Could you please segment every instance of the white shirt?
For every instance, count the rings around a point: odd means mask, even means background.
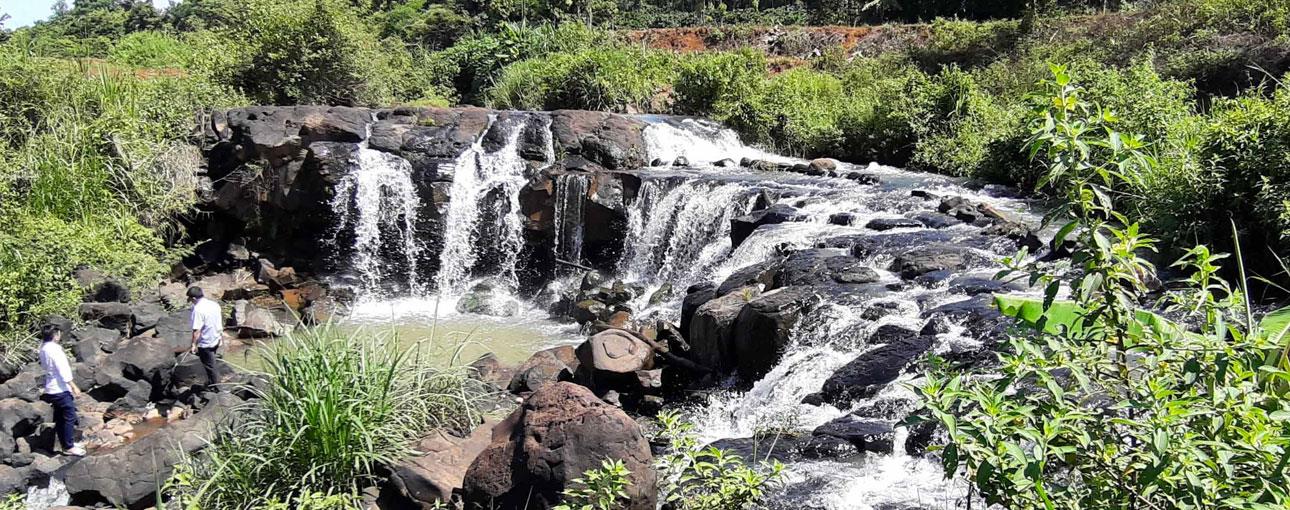
[[[222,338],[223,323],[222,312],[218,304],[212,300],[201,297],[192,309],[192,330],[200,331],[197,343],[199,348],[213,348],[219,346]]]
[[[52,395],[70,392],[73,375],[67,356],[58,342],[43,342],[39,352],[39,361],[46,375],[43,393]]]

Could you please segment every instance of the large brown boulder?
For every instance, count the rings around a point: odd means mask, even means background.
[[[405,459],[390,466],[390,488],[395,492],[388,497],[399,501],[386,506],[392,508],[414,508],[426,510],[434,508],[437,502],[450,503],[453,492],[461,488],[468,468],[472,462],[491,442],[493,428],[498,424],[494,419],[479,426],[467,437],[459,437],[440,430],[428,434],[415,444],[414,448],[420,455]]]
[[[540,351],[534,354],[516,369],[507,388],[509,392],[518,394],[535,391],[546,385],[554,382],[572,380],[579,367],[578,359],[574,347],[565,345]]]
[[[629,499],[621,508],[628,510],[653,510],[656,506],[656,479],[649,445],[636,422],[619,409],[600,400],[587,388],[569,382],[558,382],[539,389],[526,402],[493,430],[492,442],[474,461],[466,473],[463,488],[464,501],[467,509],[547,509],[561,502],[561,493],[587,470],[600,468],[603,459],[621,460],[631,473],[626,491]]]
[[[736,320],[745,306],[760,295],[759,286],[747,286],[732,291],[724,295],[711,300],[699,306],[690,322],[688,340],[692,349],[685,355],[700,365],[723,371],[735,368],[735,326]]]

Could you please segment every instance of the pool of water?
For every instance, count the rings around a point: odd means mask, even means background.
[[[432,363],[442,366],[466,365],[491,352],[505,365],[517,365],[528,359],[535,352],[555,346],[577,344],[586,338],[577,325],[553,321],[538,309],[523,309],[514,317],[497,317],[459,313],[450,309],[457,299],[431,297],[365,301],[355,305],[348,316],[338,321],[334,326],[344,331],[362,332],[394,339],[396,344],[404,348],[416,347],[421,354],[428,356]],[[259,370],[262,344],[225,353],[225,360],[240,368]]]

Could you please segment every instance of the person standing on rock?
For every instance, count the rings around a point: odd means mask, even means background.
[[[212,300],[205,298],[201,288],[194,286],[187,290],[188,301],[193,304],[191,316],[192,330],[190,353],[195,353],[203,364],[208,380],[208,387],[217,391],[219,380],[216,365],[216,355],[221,343],[223,326],[222,313],[218,304]]]
[[[56,434],[64,454],[78,457],[83,456],[87,453],[82,446],[74,443],[75,426],[79,422],[74,398],[80,395],[81,391],[74,382],[70,364],[61,345],[61,330],[56,324],[43,326],[41,333],[42,344],[39,350],[39,363],[47,374],[41,399],[53,407]]]

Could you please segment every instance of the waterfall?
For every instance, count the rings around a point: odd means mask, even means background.
[[[421,203],[412,179],[412,169],[409,162],[398,156],[371,149],[364,142],[359,145],[355,167],[338,182],[330,206],[337,216],[337,233],[351,228],[354,236],[353,252],[349,263],[359,280],[361,293],[365,295],[381,295],[381,283],[396,277],[405,281],[412,294],[418,294],[422,290],[417,268],[417,260],[424,247],[415,230]]]
[[[565,174],[557,177],[555,183],[554,223],[556,231],[554,251],[558,258],[577,263],[581,261],[583,238],[583,209],[590,182],[590,177],[582,174]]]
[[[781,160],[786,159],[743,144],[736,133],[713,122],[694,119],[667,119],[650,123],[643,133],[650,159],[660,159],[669,163],[679,157],[685,156],[692,164],[709,164],[724,159],[731,159],[737,162],[742,158]]]
[[[464,291],[473,277],[488,276],[496,277],[501,285],[513,292],[518,285],[517,266],[520,252],[523,247],[523,220],[520,214],[519,191],[527,184],[526,165],[518,150],[518,143],[527,122],[498,122],[495,114],[490,116],[485,135],[492,129],[504,129],[505,143],[495,151],[489,152],[483,146],[483,135],[453,163],[453,181],[450,193],[451,198],[444,222],[443,243],[436,283],[440,294],[455,294]],[[492,268],[489,274],[477,274],[480,265]]]
[[[677,184],[657,179],[648,179],[642,182],[641,190],[628,215],[628,228],[623,255],[618,264],[619,273],[629,279],[651,283],[671,283],[680,289],[702,279],[707,270],[730,254],[730,220],[751,210],[756,189],[744,182],[689,180]]]

